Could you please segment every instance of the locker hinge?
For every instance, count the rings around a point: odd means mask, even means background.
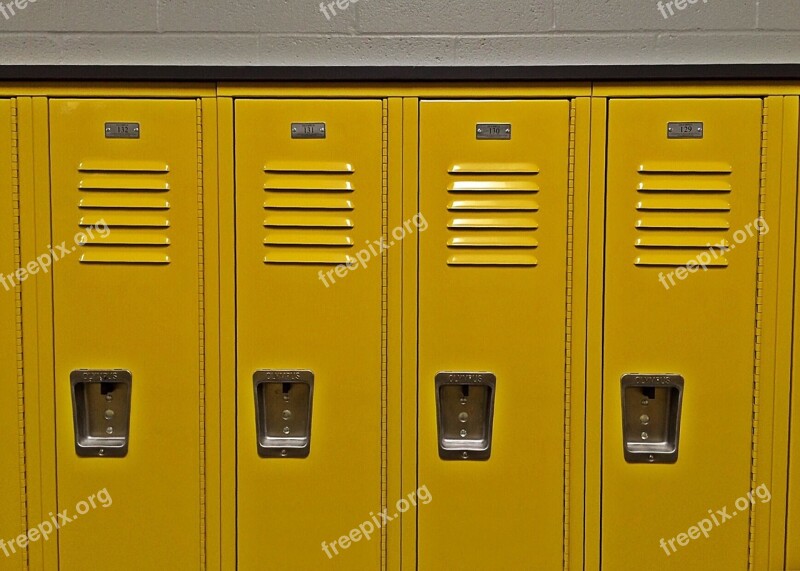
[[[206,456],[205,413],[206,409],[205,388],[205,319],[204,294],[204,198],[203,175],[204,171],[203,156],[203,132],[202,99],[196,99],[197,135],[197,185],[198,233],[198,293],[199,329],[198,333],[199,375],[199,420],[200,440],[199,444],[200,464],[200,569],[206,569],[206,478],[205,474]]]
[[[754,355],[753,386],[752,429],[751,474],[751,490],[757,487],[758,467],[759,405],[761,365],[761,351],[763,316],[764,234],[758,232],[757,243],[756,299],[755,312]],[[768,98],[764,98],[762,109],[762,131],[758,216],[763,219],[766,202],[767,154],[769,118]],[[754,570],[756,510],[751,508],[749,516],[748,570]]]
[[[388,510],[388,260],[388,252],[384,250],[381,256],[381,510]],[[389,152],[388,129],[388,101],[384,98],[382,112],[382,218],[381,222],[383,239],[388,242],[389,225],[388,220],[388,156]],[[387,538],[387,531],[385,526],[381,526],[381,571],[386,571],[388,567]]]
[[[566,250],[567,254],[566,275],[565,365],[564,376],[564,472],[563,543],[563,567],[565,571],[569,568],[570,493],[571,393],[572,368],[571,363],[573,271],[574,233],[574,195],[576,128],[576,100],[572,99],[570,103],[568,188],[567,201],[567,239]]]
[[[22,529],[28,529],[27,498],[27,467],[25,411],[24,374],[22,316],[22,298],[21,287],[14,288],[15,301],[16,359],[19,439],[20,497],[20,514]],[[11,160],[13,229],[14,243],[14,267],[18,268],[22,266],[20,228],[21,224],[20,215],[19,156],[19,137],[17,100],[12,98],[10,123],[11,131]],[[29,559],[27,551],[22,549],[23,569],[29,569]]]

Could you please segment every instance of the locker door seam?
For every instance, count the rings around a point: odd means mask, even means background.
[[[605,357],[606,309],[607,267],[607,255],[608,211],[608,200],[609,186],[608,181],[609,171],[608,166],[611,113],[610,109],[611,99],[606,99],[605,106],[606,115],[605,119],[603,181],[604,179],[603,198],[603,237],[602,250],[603,254],[602,267],[602,286],[600,340],[601,345],[600,358],[600,420],[599,425],[600,437],[600,460],[599,471],[600,479],[599,518],[599,547],[598,551],[600,567],[602,568],[603,556],[603,510],[604,506],[603,477],[603,467],[605,455]]]
[[[197,190],[198,264],[198,306],[199,318],[198,322],[199,362],[198,377],[199,385],[199,449],[200,471],[200,568],[205,570],[207,565],[206,554],[206,485],[205,470],[206,462],[205,439],[205,416],[206,412],[205,383],[205,306],[204,299],[205,295],[204,270],[204,204],[203,156],[202,99],[196,99],[197,173]]]

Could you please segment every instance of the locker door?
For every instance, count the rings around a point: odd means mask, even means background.
[[[238,385],[238,548],[240,569],[380,568],[381,542],[379,535],[342,546],[339,540],[381,508],[382,265],[378,256],[363,265],[347,266],[357,253],[382,237],[383,153],[383,103],[378,100],[241,100],[236,102],[236,174]]]
[[[712,562],[715,568],[745,569],[748,555],[749,510],[737,510],[733,503],[751,490],[751,437],[753,418],[757,254],[759,239],[759,202],[762,104],[760,99],[611,100],[608,139],[604,352],[603,501],[602,550],[604,568],[700,569]],[[688,529],[707,517],[713,525],[707,537],[688,538]],[[715,525],[711,517],[724,510],[736,515]]]
[[[60,530],[60,564],[64,570],[114,567],[128,569],[199,567],[201,551],[202,414],[201,291],[202,251],[199,229],[201,186],[198,171],[199,158],[197,101],[191,100],[54,100],[50,103],[54,304],[59,507],[78,519]],[[91,508],[78,503],[105,489]]]
[[[14,288],[15,279],[14,272],[21,263],[14,254],[19,242],[18,229],[15,219],[18,206],[13,170],[16,157],[16,137],[11,135],[16,126],[16,118],[12,116],[12,101],[0,99],[0,270],[2,277],[0,292],[0,343],[0,454],[0,518],[0,539],[11,540],[24,532],[26,526],[24,501],[23,426],[21,371],[18,356],[18,337],[21,333],[18,294],[19,290]],[[25,555],[17,548],[4,547],[0,557],[5,569],[23,569]]]
[[[434,499],[419,511],[419,569],[560,569],[563,551],[565,357],[570,103],[565,100],[547,101],[425,101],[420,104],[420,209],[430,227],[420,235],[419,310],[419,485],[427,487]],[[474,442],[460,444],[460,437]]]

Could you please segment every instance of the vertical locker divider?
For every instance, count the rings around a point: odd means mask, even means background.
[[[404,238],[402,249],[402,319],[401,323],[402,351],[402,490],[417,489],[420,484],[418,477],[418,341],[418,317],[419,233]],[[404,220],[408,220],[419,212],[419,99],[410,97],[403,97],[403,148],[402,211]],[[402,521],[402,571],[416,571],[418,567],[418,526],[419,510],[411,517],[405,517]]]
[[[26,461],[28,465],[28,513],[42,523],[58,511],[55,389],[52,378],[54,365],[53,348],[53,309],[52,304],[53,284],[51,275],[40,274],[27,280],[23,289],[23,365],[26,377],[25,395],[26,407]],[[52,242],[50,188],[50,165],[49,98],[44,96],[19,99],[20,137],[20,210],[22,231],[21,242],[21,260],[32,260],[50,248]],[[29,548],[30,568],[56,569],[58,564],[60,537],[56,536],[49,541],[39,543]],[[37,403],[32,408],[28,403]]]
[[[237,567],[237,490],[236,375],[236,323],[235,194],[235,166],[234,149],[235,143],[233,98],[219,96],[217,100],[219,139],[218,155],[219,175],[219,196],[218,200],[219,216],[219,241],[220,359],[221,485],[221,569],[231,569]]]

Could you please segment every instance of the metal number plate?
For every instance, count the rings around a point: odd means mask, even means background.
[[[667,133],[669,139],[683,139],[688,138],[699,139],[703,138],[704,131],[702,122],[669,122]]]
[[[326,139],[326,125],[322,122],[318,123],[292,123],[291,128],[291,133],[292,139]]]
[[[476,139],[481,140],[511,140],[511,124],[507,123],[479,123],[476,127]]]
[[[109,122],[105,124],[105,138],[114,138],[137,139],[140,137],[140,123]]]

